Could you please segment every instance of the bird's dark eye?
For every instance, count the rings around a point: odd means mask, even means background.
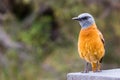
[[[84,17],[80,19],[84,20],[87,20],[89,18],[87,17]]]
[[[87,19],[91,17],[88,16],[83,17],[79,18],[80,21],[89,20]]]

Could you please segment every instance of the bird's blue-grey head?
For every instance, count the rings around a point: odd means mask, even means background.
[[[82,28],[86,28],[90,26],[95,23],[95,21],[92,15],[88,13],[83,13],[81,14],[77,17],[71,18],[74,20],[75,20],[79,21],[79,25],[80,24]]]

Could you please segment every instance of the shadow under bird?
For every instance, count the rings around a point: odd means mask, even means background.
[[[77,17],[72,18],[73,20],[77,20],[81,26],[81,29],[79,34],[78,43],[78,50],[80,57],[86,61],[86,65],[84,71],[82,72],[86,73],[89,72],[88,67],[88,63],[90,63],[92,67],[92,71],[95,72],[101,71],[101,63],[102,59],[104,56],[105,52],[104,43],[104,39],[102,34],[97,27],[95,23],[95,21],[92,15],[88,13],[83,13],[81,14]]]

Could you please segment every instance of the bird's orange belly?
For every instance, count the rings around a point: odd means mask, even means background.
[[[104,55],[104,51],[105,53],[104,48],[104,47],[102,43],[99,39],[95,38],[88,38],[90,39],[86,38],[83,40],[78,40],[81,42],[78,42],[78,49],[80,57],[86,60],[86,61],[92,63],[90,62],[95,62],[95,63],[101,59]]]

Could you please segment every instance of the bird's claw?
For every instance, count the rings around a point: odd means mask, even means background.
[[[81,73],[89,73],[89,71],[87,70],[83,70],[85,71],[81,71]]]

